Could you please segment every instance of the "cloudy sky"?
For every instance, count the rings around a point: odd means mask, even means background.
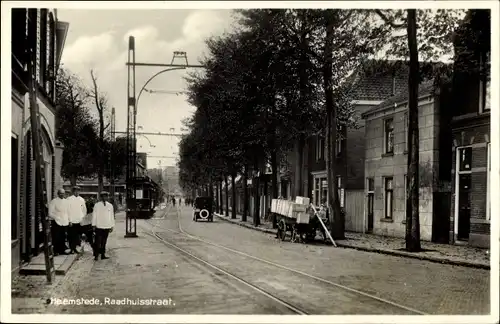
[[[116,107],[116,131],[126,131],[127,70],[125,65],[127,58],[128,35],[134,35],[136,40],[136,62],[161,63],[171,63],[174,51],[187,51],[189,64],[199,64],[199,59],[206,51],[204,39],[212,35],[220,34],[229,29],[232,23],[232,15],[230,10],[208,10],[168,9],[146,10],[106,10],[58,9],[58,19],[70,23],[62,60],[64,66],[80,76],[90,86],[90,69],[94,69],[98,79],[98,85],[108,96],[110,107]],[[184,95],[143,92],[138,105],[137,125],[143,127],[143,132],[170,132],[171,127],[180,132],[182,119],[191,115],[195,108],[187,103]],[[138,136],[139,150],[155,156],[171,156],[178,152],[178,139],[164,136]],[[186,87],[183,77],[187,75],[186,70],[168,72],[157,77],[146,88],[150,90],[175,91],[184,91]],[[163,68],[154,67],[139,67],[136,71],[136,89],[137,93],[151,76]],[[148,168],[157,167],[160,159],[162,166],[175,164],[175,160],[166,158],[148,158]],[[182,64],[182,60],[176,59],[175,63]]]

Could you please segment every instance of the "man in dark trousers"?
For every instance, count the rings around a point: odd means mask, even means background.
[[[79,194],[80,187],[74,185],[73,190],[73,195],[69,196],[67,199],[69,206],[69,218],[68,239],[71,251],[71,253],[82,252],[78,250],[81,245],[81,237],[82,231],[80,225],[80,223],[87,214],[86,205],[85,200]]]
[[[109,233],[111,233],[115,225],[114,208],[112,204],[108,201],[109,193],[105,191],[100,193],[100,201],[94,205],[92,221],[92,225],[95,231],[95,239],[93,255],[95,260],[98,260],[99,255],[101,255],[101,259],[109,259],[105,254],[106,249],[106,245]]]
[[[52,242],[55,255],[64,254],[68,254],[66,251],[66,236],[67,230],[69,223],[69,207],[67,199],[65,197],[65,189],[58,189],[58,196],[50,202],[49,207],[49,216],[51,220]]]

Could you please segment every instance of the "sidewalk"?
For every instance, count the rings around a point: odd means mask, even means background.
[[[384,237],[380,235],[345,232],[346,240],[336,240],[337,247],[350,248],[369,252],[373,252],[403,257],[414,258],[432,262],[485,269],[490,270],[490,259],[489,250],[465,246],[432,243],[430,242],[422,241],[422,247],[425,251],[417,253],[402,251],[405,246],[404,238]],[[219,219],[241,226],[271,234],[276,234],[276,230],[272,228],[272,223],[261,221],[261,225],[258,227],[253,226],[252,217],[248,216],[246,222],[241,222],[241,215],[237,215],[237,219],[231,219],[231,213],[229,217],[215,213]]]
[[[49,306],[46,299],[68,295],[74,295],[77,286],[75,285],[83,275],[87,275],[92,266],[92,251],[90,245],[85,245],[83,254],[60,255],[53,258],[56,268],[56,274],[52,284],[48,284],[45,273],[44,257],[43,253],[32,259],[30,263],[22,267],[19,273],[11,273],[11,292],[12,314],[35,314],[46,313]],[[121,226],[119,218],[123,218],[124,213],[117,213],[117,225]]]

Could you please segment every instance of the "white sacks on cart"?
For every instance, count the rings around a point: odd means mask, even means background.
[[[271,205],[271,212],[285,217],[292,218],[298,223],[308,224],[310,219],[307,209],[309,204],[309,198],[305,197],[297,197],[295,202],[283,199],[273,199]]]

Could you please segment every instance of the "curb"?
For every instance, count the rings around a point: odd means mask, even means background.
[[[473,262],[457,260],[441,259],[431,256],[416,255],[408,252],[373,248],[357,246],[353,246],[348,244],[336,242],[338,247],[353,249],[361,251],[376,253],[409,258],[436,263],[452,265],[473,268],[481,269],[490,270],[490,265],[482,263]],[[220,219],[233,224],[255,230],[271,234],[276,234],[275,230],[261,228],[257,227],[244,223],[239,222],[225,217],[215,213],[213,214]]]
[[[269,229],[257,227],[254,226],[249,224],[243,223],[240,221],[233,220],[228,218],[224,216],[222,216],[216,213],[214,213],[215,216],[220,219],[229,223],[231,223],[239,226],[244,227],[255,230],[270,234],[276,234],[276,230]]]

